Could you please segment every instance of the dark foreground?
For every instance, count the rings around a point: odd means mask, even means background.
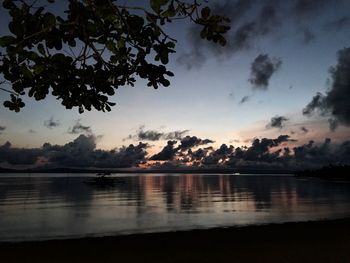
[[[0,261],[8,263],[13,262],[100,262],[163,262],[244,262],[315,262],[319,263],[326,262],[350,262],[350,219],[297,223],[291,223],[261,226],[253,226],[238,228],[215,229],[153,234],[144,234],[125,236],[48,241],[15,243],[0,243]]]

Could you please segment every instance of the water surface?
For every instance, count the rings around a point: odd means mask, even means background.
[[[182,230],[199,228],[222,227],[310,220],[350,217],[350,184],[345,182],[331,182],[318,179],[297,179],[289,175],[250,175],[170,174],[132,174],[118,175],[120,182],[113,187],[97,187],[83,183],[94,174],[0,174],[0,241],[38,240],[43,239],[112,235],[135,233]]]

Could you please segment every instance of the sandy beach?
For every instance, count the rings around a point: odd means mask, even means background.
[[[274,224],[259,226],[251,226],[236,228],[222,228],[162,233],[143,234],[109,237],[43,241],[35,242],[0,243],[0,255],[1,262],[91,262],[234,262],[350,262],[350,219],[339,219],[335,220],[294,223]]]

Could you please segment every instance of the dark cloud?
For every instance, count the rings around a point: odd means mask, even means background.
[[[137,135],[136,135],[138,140],[143,140],[156,141],[160,140],[163,134],[159,132],[152,130],[145,131],[143,126],[138,130]]]
[[[145,162],[147,153],[146,149],[149,147],[148,144],[140,142],[140,143],[136,145],[130,144],[130,145],[126,147],[124,146],[118,149],[111,151],[112,156],[111,159],[110,163],[115,165],[117,167],[133,167]],[[102,165],[104,163],[104,159],[100,157]],[[103,166],[108,167],[112,166],[108,163]]]
[[[191,52],[180,54],[176,61],[180,64],[183,65],[189,70],[193,68],[199,68],[203,65],[206,60],[206,56],[199,50],[196,51],[194,48]]]
[[[163,138],[167,140],[181,140],[184,136],[185,134],[189,132],[189,130],[177,130],[179,131],[174,131],[166,133],[163,134]]]
[[[13,165],[31,165],[35,164],[37,160],[41,153],[41,149],[34,149],[16,148],[12,148],[12,146],[10,142],[6,142],[6,143],[0,146],[0,163],[7,163]]]
[[[314,141],[310,141],[309,143],[299,146],[293,148],[294,155],[289,164],[290,166],[299,167],[308,167],[312,168],[314,167],[318,167],[334,163],[341,164],[349,164],[350,150],[350,141],[346,141],[340,144],[332,144],[330,139],[326,138],[323,143],[317,145]]]
[[[196,162],[200,161],[200,162],[202,161],[204,157],[206,157],[208,153],[211,149],[207,148],[199,148],[198,150],[194,151],[193,151],[190,149],[187,154],[189,155],[191,161],[198,161]]]
[[[212,143],[214,142],[214,141],[207,139],[202,139],[195,136],[184,136],[186,137],[182,138],[178,147],[175,147],[175,144],[178,142],[174,140],[169,140],[164,148],[158,153],[152,156],[150,159],[156,161],[173,160],[177,155],[178,157],[183,156],[181,157],[187,156],[183,153],[186,151],[190,151],[188,152],[192,153],[191,148]]]
[[[250,96],[246,96],[242,97],[242,98],[239,102],[239,104],[243,104],[250,100]]]
[[[350,105],[349,101],[350,93],[350,48],[344,48],[338,52],[338,61],[336,66],[330,68],[331,80],[331,85],[329,91],[327,91],[325,95],[321,93],[317,93],[310,102],[303,110],[303,115],[310,115],[315,111],[322,116],[330,116],[331,121],[329,121],[331,129],[335,129],[339,124],[350,126]]]
[[[0,126],[0,133],[1,135],[3,131],[7,129],[6,128],[5,126]]]
[[[91,134],[92,132],[91,127],[89,126],[82,125],[80,121],[81,121],[81,119],[77,119],[73,126],[68,129],[68,133],[71,134],[82,134],[80,133]]]
[[[313,168],[327,165],[331,163],[344,164],[350,164],[350,141],[345,141],[339,144],[332,143],[328,137],[321,144],[313,141],[291,148],[291,142],[294,146],[297,141],[286,135],[281,135],[276,138],[270,138],[254,139],[249,146],[235,148],[231,145],[222,144],[217,150],[212,147],[202,147],[194,150],[190,148],[200,144],[197,136],[193,136],[182,143],[182,148],[176,146],[176,141],[169,140],[166,145],[159,153],[147,158],[147,150],[149,146],[145,143],[133,144],[108,151],[96,148],[96,137],[92,135],[81,134],[74,140],[64,145],[52,145],[46,142],[41,148],[26,149],[13,147],[9,141],[0,146],[0,165],[34,165],[43,164],[48,168],[52,167],[109,168],[119,168],[136,167],[149,161],[161,161],[150,167],[161,168],[197,167],[214,168],[231,168],[238,169],[242,168],[257,169],[286,169]],[[200,139],[203,144],[206,140]]]
[[[312,115],[313,112],[317,110],[320,115],[325,115],[327,112],[327,107],[325,97],[322,93],[317,93],[307,105],[303,110],[303,115]]]
[[[307,144],[300,146],[294,147],[294,152],[295,156],[294,156],[297,161],[306,162],[314,161],[318,161],[322,160],[323,163],[328,163],[332,162],[333,157],[329,154],[330,150],[330,146],[331,140],[327,137],[322,145],[316,145],[314,141],[310,140]]]
[[[274,139],[262,138],[264,139],[253,139],[251,147],[239,147],[235,148],[231,145],[222,144],[219,149],[206,152],[204,156],[202,154],[199,166],[210,167],[227,167],[225,168],[233,167],[236,169],[244,167],[245,168],[251,168],[255,169],[274,164],[281,167],[283,166],[287,166],[287,160],[286,153],[288,153],[288,158],[290,158],[290,149],[286,146],[284,150],[280,149],[273,151],[274,148],[279,147],[288,142],[296,142],[287,135],[281,135]]]
[[[252,146],[248,148],[246,152],[245,153],[245,159],[249,160],[253,160],[257,158],[261,158],[264,154],[269,154],[269,150],[270,148],[279,146],[282,143],[292,141],[296,141],[291,139],[289,135],[280,135],[278,138],[274,139],[263,138],[262,140],[256,139],[252,142]]]
[[[324,27],[331,30],[341,30],[345,31],[350,23],[350,19],[348,15],[341,14],[338,10],[347,10],[350,6],[348,1],[338,1],[335,5],[333,1],[323,0],[270,0],[266,1],[254,0],[228,0],[224,1],[209,1],[213,13],[225,15],[231,19],[231,29],[226,35],[227,45],[223,47],[216,45],[207,41],[202,41],[199,34],[200,30],[198,26],[191,27],[188,33],[190,45],[188,52],[179,55],[178,62],[185,65],[188,69],[200,67],[209,57],[214,57],[220,60],[229,58],[238,52],[244,52],[253,48],[261,51],[260,43],[269,37],[270,40],[277,41],[286,36],[284,33],[290,31],[287,36],[291,40],[300,40],[300,36],[303,44],[307,44],[312,43],[316,37],[315,32],[318,32],[319,23],[315,23],[322,15],[327,15],[332,22],[327,23]]]
[[[174,147],[176,143],[176,141],[170,141],[172,140],[168,141],[166,146],[158,153],[154,155],[150,158],[150,160],[159,161],[167,160],[171,160],[174,158],[177,151],[178,150]]]
[[[302,126],[301,128],[300,126],[300,130],[304,133],[305,133],[305,134],[309,132],[309,131],[306,127]]]
[[[276,117],[272,117],[268,125],[266,126],[269,128],[277,128],[282,129],[284,125],[284,121],[285,122],[289,120],[285,117],[283,116],[274,116]]]
[[[343,16],[333,21],[328,23],[325,25],[325,29],[334,30],[334,29],[338,30],[348,26],[350,25],[350,17],[348,16]]]
[[[236,0],[238,1],[232,0],[228,0],[220,3],[214,3],[213,8],[212,6],[213,13],[221,14],[230,17],[232,25],[238,22],[241,18],[245,16],[245,15],[252,7],[252,5],[254,1],[250,0]]]
[[[316,12],[322,8],[328,2],[330,1],[326,0],[297,0],[295,4],[295,10],[297,14],[302,15],[309,15],[312,13]]]
[[[44,122],[44,126],[50,129],[60,126],[60,124],[59,120],[55,120],[53,116],[48,120],[45,120]]]
[[[235,1],[228,1],[232,3],[223,7],[226,8],[226,13],[232,10],[232,12],[227,14],[231,20],[231,31],[227,37],[228,43],[227,48],[221,49],[226,53],[233,53],[242,50],[246,50],[252,48],[256,39],[260,37],[269,34],[278,24],[279,18],[278,20],[276,9],[276,5],[272,3],[266,3],[262,5],[255,3],[254,5],[258,8],[258,12],[253,13],[251,16],[246,16],[246,14],[252,11],[251,6],[253,1],[238,1],[234,5]],[[221,12],[223,8],[219,9],[217,7],[217,13],[225,13],[225,12]]]
[[[257,56],[251,65],[251,76],[249,80],[251,84],[252,84],[254,88],[259,89],[266,90],[269,84],[269,81],[273,74],[281,67],[282,61],[278,58],[271,58],[266,54],[259,54],[261,55]]]
[[[179,146],[178,147],[179,150],[186,150],[191,148],[194,147],[202,145],[210,144],[215,142],[209,139],[202,139],[195,136],[185,136],[181,141]]]
[[[303,36],[302,41],[304,44],[308,44],[314,41],[316,37],[315,36],[313,32],[308,28],[306,28],[302,30]]]
[[[256,24],[257,23],[251,22],[246,24],[245,24],[238,28],[234,35],[232,40],[233,44],[231,44],[235,50],[246,49],[252,48],[251,47],[252,38],[255,36]]]
[[[200,37],[197,26],[192,26],[188,33],[189,39],[192,47],[190,51],[180,55],[177,61],[181,64],[185,65],[188,69],[199,67],[205,62],[209,54],[213,54],[217,57],[225,57],[241,50],[246,50],[252,47],[254,40],[260,36],[265,35],[271,31],[271,27],[276,17],[276,13],[273,5],[268,4],[264,5],[260,8],[260,4],[258,4],[260,11],[250,16],[248,16],[253,10],[253,5],[257,6],[255,0],[246,0],[228,1],[213,4],[212,9],[213,13],[224,15],[231,19],[231,31],[226,35],[227,44],[225,48],[207,41],[203,41]]]
[[[96,149],[96,137],[93,135],[85,135],[81,134],[74,140],[62,146],[58,145],[52,145],[46,142],[41,148],[25,149],[12,147],[11,143],[8,142],[1,146],[0,147],[0,163],[7,163],[13,165],[34,165],[40,158],[46,161],[46,167],[82,167],[87,168],[94,167],[123,168],[136,166],[145,161],[146,159],[148,145],[144,143],[140,143],[137,145],[130,144],[128,147],[124,146],[120,148],[109,151],[101,150]]]
[[[231,29],[225,36],[228,44],[224,47],[219,46],[207,41],[202,41],[199,34],[200,30],[197,25],[190,27],[188,34],[188,38],[191,45],[189,51],[182,54],[178,57],[178,62],[186,66],[188,69],[200,67],[210,55],[220,59],[226,59],[236,53],[248,50],[253,48],[260,49],[260,41],[265,38],[270,36],[280,36],[276,39],[280,39],[281,28],[285,27],[287,30],[291,30],[291,25],[297,33],[301,32],[303,43],[311,43],[315,38],[314,33],[315,29],[310,22],[316,20],[320,15],[325,13],[332,9],[341,8],[345,9],[349,7],[348,3],[344,2],[338,5],[334,5],[333,1],[323,0],[270,0],[266,1],[256,0],[228,0],[224,1],[210,1],[211,7],[213,13],[228,16],[231,20]],[[350,22],[348,16],[336,18],[335,25],[346,25]],[[291,33],[288,37],[298,40],[299,34]]]
[[[170,140],[181,140],[184,136],[185,134],[189,132],[189,130],[180,130],[169,132],[161,132],[153,130],[145,130],[145,126],[141,125],[134,135],[130,134],[127,138],[123,139],[124,140],[132,139],[136,140],[147,141]]]
[[[46,154],[50,163],[56,166],[75,167],[99,167],[122,168],[133,167],[145,161],[147,144],[141,143],[137,145],[130,144],[128,147],[124,146],[118,149],[114,149],[110,151],[98,150],[96,148],[96,137],[93,135],[86,135],[82,134],[73,141],[63,146],[52,146],[48,144],[44,146]]]
[[[212,153],[206,156],[202,159],[202,164],[205,165],[217,165],[226,161],[227,157],[228,159],[234,151],[234,147],[232,145],[228,146],[226,144],[222,144],[219,149],[216,150],[211,152]]]
[[[327,94],[326,100],[328,108],[330,108],[332,115],[341,123],[348,125],[350,124],[350,105],[349,101],[350,95],[350,48],[344,48],[338,52],[338,64],[330,69],[331,76],[332,80],[332,85],[330,90]]]

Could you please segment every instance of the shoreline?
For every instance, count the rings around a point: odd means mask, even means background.
[[[4,168],[0,167],[0,174],[5,173],[61,173],[96,173],[129,174],[140,174],[153,173],[157,174],[162,173],[169,173],[188,174],[186,173],[195,174],[210,174],[214,173],[221,174],[232,174],[236,173],[245,174],[293,174],[293,170],[287,170],[283,169],[279,170],[259,169],[229,169],[231,168],[223,169],[204,169],[206,168],[198,169],[117,169],[94,169],[64,168],[42,169],[22,169]]]
[[[91,237],[72,239],[65,239],[41,241],[9,242],[0,242],[0,258],[6,262],[116,262],[138,262],[142,261],[153,262],[283,262],[350,262],[350,218],[340,219],[285,223],[222,228],[200,229],[171,232],[147,233],[100,237]]]

